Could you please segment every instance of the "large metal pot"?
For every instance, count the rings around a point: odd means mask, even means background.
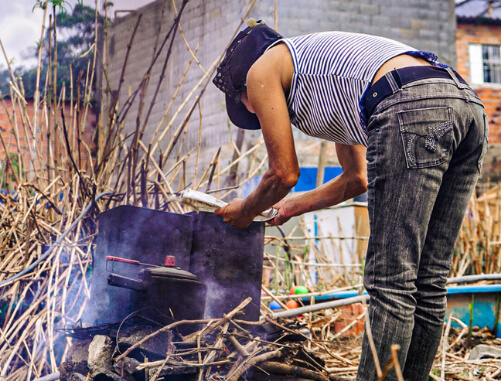
[[[181,320],[194,320],[203,318],[207,288],[194,274],[176,267],[168,266],[151,266],[140,270],[136,279],[114,273],[110,273],[107,280],[109,285],[134,290],[134,308],[138,314],[164,325]]]

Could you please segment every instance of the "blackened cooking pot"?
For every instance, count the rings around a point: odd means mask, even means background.
[[[108,277],[108,284],[112,286],[127,288],[135,291],[134,307],[138,314],[164,325],[181,320],[203,319],[207,289],[204,283],[200,282],[194,274],[176,267],[167,267],[156,266],[144,268],[138,272],[138,280],[112,273]]]

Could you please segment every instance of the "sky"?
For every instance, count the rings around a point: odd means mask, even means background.
[[[38,0],[0,0],[0,39],[6,52],[9,61],[13,62],[14,67],[24,66],[25,67],[32,67],[36,65],[36,58],[33,57],[33,52],[36,51],[36,43],[40,39],[43,16],[43,10],[34,7]],[[136,9],[154,0],[113,0],[114,6],[111,13],[113,17],[114,10],[123,10]],[[0,49],[0,69],[6,69],[6,62],[3,53]],[[71,9],[78,0],[66,0],[67,4],[67,9]],[[95,0],[84,0],[84,4],[88,5],[95,6]],[[98,7],[101,8],[104,0],[98,0]],[[48,14],[46,24],[48,24]]]

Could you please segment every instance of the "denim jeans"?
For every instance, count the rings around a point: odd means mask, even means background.
[[[364,284],[370,296],[368,316],[377,355],[382,369],[391,357],[391,344],[399,344],[398,358],[405,380],[416,381],[427,380],[441,337],[446,309],[446,279],[450,269],[454,244],[466,209],[480,172],[487,147],[488,129],[483,105],[472,89],[463,84],[449,70],[452,79],[422,79],[398,88],[392,76],[394,93],[381,101],[368,120],[368,202],[370,225],[370,235],[364,275]],[[378,380],[366,332],[363,341],[357,380]],[[385,380],[397,380],[396,373],[392,369]]]

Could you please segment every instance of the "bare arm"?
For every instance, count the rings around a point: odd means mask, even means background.
[[[268,168],[258,186],[245,200],[235,199],[227,206],[216,211],[216,216],[222,216],[224,220],[238,227],[244,227],[251,223],[253,218],[285,197],[297,182],[299,175],[299,167],[295,151],[291,125],[284,92],[284,83],[287,79],[285,73],[282,47],[272,49],[262,56],[252,67],[247,76],[247,97],[253,110],[259,119],[269,158]]]
[[[284,223],[293,216],[335,205],[365,192],[367,181],[365,147],[358,145],[353,146],[336,143],[337,154],[343,170],[342,174],[329,182],[312,191],[283,199],[297,182],[299,175],[299,167],[295,151],[290,119],[288,113],[284,90],[292,77],[291,67],[292,63],[284,59],[287,48],[279,45],[266,53],[253,65],[247,76],[247,94],[249,104],[259,119],[269,158],[269,167],[255,191],[245,199],[235,199],[227,206],[217,210],[215,214],[233,225],[241,228],[249,225],[256,216],[273,205],[279,210],[279,214],[271,223],[277,225]]]
[[[279,210],[279,214],[270,223],[276,225],[282,224],[292,217],[308,212],[321,209],[334,205],[352,198],[363,193],[367,190],[366,152],[366,148],[360,145],[347,145],[336,143],[336,149],[339,160],[343,170],[343,173],[330,181],[311,191],[289,197],[279,202],[275,207]]]

